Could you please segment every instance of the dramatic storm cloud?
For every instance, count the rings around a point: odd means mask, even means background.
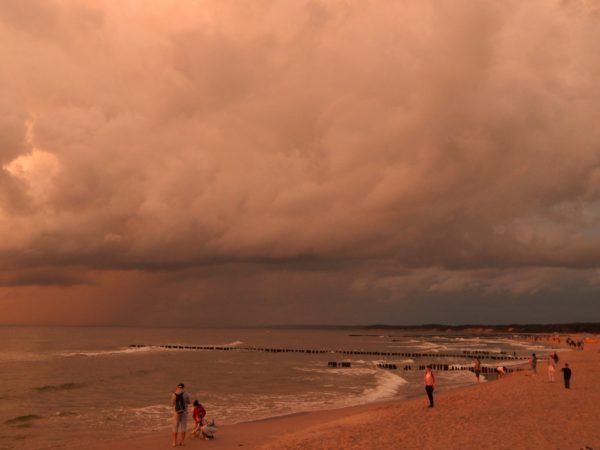
[[[0,2],[0,322],[5,323],[131,324],[192,324],[494,322],[600,320],[600,106],[600,5],[592,0],[475,2],[469,1],[266,0],[128,1],[9,0]]]

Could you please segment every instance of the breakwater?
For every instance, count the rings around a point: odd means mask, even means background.
[[[129,348],[159,348],[173,350],[204,351],[250,351],[272,353],[294,353],[317,354],[332,354],[352,356],[370,356],[390,358],[394,357],[413,358],[462,358],[460,359],[477,357],[481,360],[500,361],[524,361],[528,360],[528,356],[522,356],[512,355],[505,353],[495,353],[484,351],[473,351],[465,350],[461,352],[451,353],[402,352],[363,350],[333,349],[312,349],[292,348],[270,347],[248,346],[229,346],[162,344],[158,345],[136,344],[131,344]],[[453,364],[436,364],[439,370],[464,370],[459,368],[464,366]]]

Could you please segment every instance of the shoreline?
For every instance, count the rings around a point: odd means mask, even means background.
[[[342,449],[443,448],[492,448],[496,449],[563,448],[600,448],[600,433],[596,424],[600,411],[600,388],[595,385],[595,379],[600,372],[600,352],[597,345],[589,345],[582,351],[561,352],[555,383],[547,383],[545,361],[538,362],[538,376],[531,376],[529,371],[510,374],[503,379],[443,390],[436,392],[436,407],[430,410],[426,407],[427,401],[424,393],[421,397],[384,401],[336,409],[304,412],[229,425],[220,426],[215,440],[186,439],[186,448],[209,448],[216,450],[240,448],[254,450]],[[154,450],[172,448],[169,429],[116,442],[105,441],[69,447],[82,450],[120,449],[140,449]],[[560,368],[566,360],[574,370],[572,390],[563,389]]]
[[[334,421],[344,416],[349,416],[366,413],[390,406],[417,400],[419,398],[409,398],[405,399],[394,399],[340,408],[300,412],[226,425],[219,426],[216,438],[209,442],[199,438],[187,438],[185,448],[199,448],[205,442],[214,450],[238,448],[251,449],[259,449],[264,444],[289,433],[296,432],[314,426]],[[75,445],[69,447],[78,450],[91,450],[112,449],[116,450],[135,449],[161,449],[171,447],[170,429],[159,432],[155,431],[147,434],[118,441],[87,442],[79,446]],[[457,390],[471,388],[477,385],[454,388]],[[188,426],[188,434],[193,427]]]

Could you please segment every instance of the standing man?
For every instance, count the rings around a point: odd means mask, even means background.
[[[426,368],[424,380],[425,388],[429,401],[429,408],[433,408],[434,406],[433,393],[434,389],[435,379],[432,369],[431,365],[428,365]]]
[[[177,434],[179,430],[181,433],[181,438],[180,445],[183,445],[186,436],[187,418],[187,407],[191,402],[189,395],[184,390],[184,384],[180,382],[171,397],[171,403],[174,409],[173,438],[173,447],[177,446]]]
[[[478,356],[474,364],[474,372],[478,383],[479,382],[480,382],[481,363],[481,362]]]
[[[537,373],[537,357],[535,353],[532,354],[531,362],[531,366],[533,375],[536,375]]]
[[[568,363],[565,363],[564,367],[561,369],[563,373],[564,380],[564,384],[566,389],[570,389],[570,381],[572,373]]]

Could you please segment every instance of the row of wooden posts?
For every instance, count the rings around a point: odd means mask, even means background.
[[[371,356],[418,358],[426,357],[427,358],[461,358],[478,356],[481,359],[495,360],[499,361],[516,360],[527,360],[528,357],[504,354],[496,354],[480,353],[474,354],[468,351],[464,351],[461,353],[426,353],[404,352],[371,351],[359,350],[348,350],[314,349],[278,348],[265,347],[243,346],[206,346],[165,344],[160,345],[132,344],[128,347],[135,348],[140,348],[153,347],[178,350],[197,350],[220,351],[252,351],[274,353],[297,353],[320,354],[364,355]]]
[[[469,371],[474,372],[474,368],[471,366],[448,364],[431,364],[433,371]],[[335,368],[337,367],[350,368],[352,363],[348,362],[342,362],[330,361],[327,366]],[[376,367],[383,369],[398,370],[398,365],[393,363],[378,363]],[[481,366],[481,373],[488,374],[496,373],[496,367]],[[512,368],[504,367],[505,374],[506,373],[516,372],[526,370],[522,367],[516,367]],[[402,370],[408,371],[413,370],[413,365],[403,365]],[[422,364],[415,367],[414,370],[425,370],[426,365]]]

